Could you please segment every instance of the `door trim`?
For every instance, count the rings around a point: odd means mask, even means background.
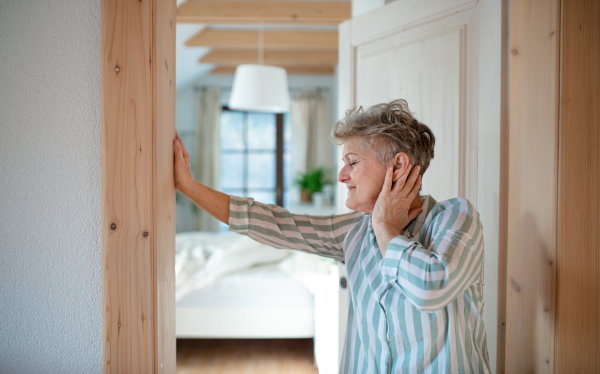
[[[101,58],[102,240],[102,261],[103,373],[131,372],[150,373],[175,373],[175,199],[172,144],[175,134],[175,30],[176,2],[172,0],[144,0],[134,1],[101,0]]]

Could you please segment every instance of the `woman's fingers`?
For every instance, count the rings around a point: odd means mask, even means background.
[[[392,188],[393,170],[393,166],[392,168],[391,166],[387,168],[383,186],[382,192],[386,192],[385,193],[389,192]]]
[[[395,183],[393,188],[394,192],[400,192],[404,188],[407,179],[410,174],[411,170],[415,168],[412,165],[408,165],[408,166],[405,171]]]
[[[182,150],[183,157],[188,158],[189,158],[189,153],[187,152],[183,143],[177,132],[176,133],[176,140],[178,140]]]
[[[181,144],[182,144],[181,141],[178,136],[177,137],[174,141],[173,147],[174,151],[174,154],[176,158],[183,158],[183,154]]]
[[[421,187],[422,183],[422,176],[420,175],[419,174],[415,183],[414,183],[410,192],[409,195],[414,198],[418,193]]]
[[[411,192],[418,178],[420,170],[420,166],[416,164],[410,171],[410,173],[405,173],[409,175],[406,177],[405,175],[406,180],[404,184],[400,189],[400,190],[405,191],[405,196],[409,195]]]

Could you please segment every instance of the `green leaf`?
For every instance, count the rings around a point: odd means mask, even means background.
[[[298,186],[302,190],[306,190],[311,193],[317,192],[321,192],[323,185],[330,183],[326,175],[329,174],[323,167],[317,168],[310,166],[309,171],[305,173],[299,172],[297,176],[293,181],[294,185]]]

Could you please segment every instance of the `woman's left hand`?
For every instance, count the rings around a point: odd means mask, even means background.
[[[383,252],[392,238],[400,233],[413,220],[422,212],[421,208],[411,210],[410,207],[416,197],[421,186],[420,166],[411,167],[409,166],[403,175],[395,182],[393,182],[393,167],[388,168],[382,190],[379,195],[374,208],[372,217],[374,230],[380,246]]]

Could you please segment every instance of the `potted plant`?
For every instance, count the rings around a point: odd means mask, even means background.
[[[326,184],[325,176],[325,172],[323,168],[317,168],[309,167],[309,171],[305,173],[299,172],[297,177],[294,181],[294,185],[299,186],[301,193],[301,203],[312,203],[312,194],[316,192],[321,192],[324,184]]]

